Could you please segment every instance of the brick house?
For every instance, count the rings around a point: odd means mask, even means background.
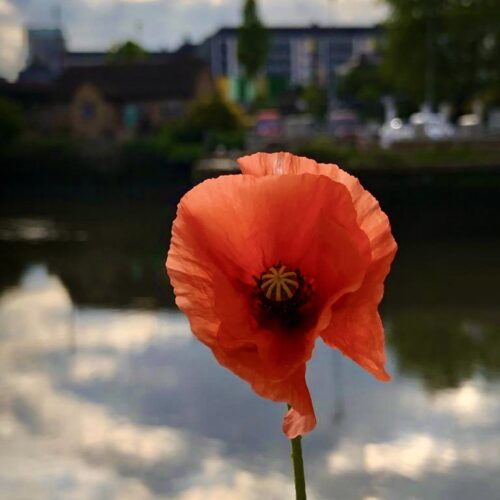
[[[62,120],[67,128],[74,137],[96,140],[118,140],[159,128],[164,124],[183,115],[189,103],[195,99],[210,95],[214,92],[214,86],[209,67],[199,59],[192,57],[178,57],[162,63],[144,63],[114,64],[69,68],[54,83],[54,99],[61,104],[64,116]]]

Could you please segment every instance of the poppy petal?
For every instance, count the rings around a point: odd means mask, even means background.
[[[356,209],[358,223],[370,240],[371,262],[362,285],[359,289],[345,296],[333,306],[330,327],[322,333],[323,340],[329,345],[340,349],[344,354],[352,359],[381,381],[391,380],[389,374],[385,371],[384,330],[378,311],[378,306],[383,296],[384,287],[383,282],[388,274],[397,249],[397,245],[392,235],[390,224],[387,216],[381,209],[377,199],[363,188],[357,179],[336,166],[319,164],[319,168],[328,171],[330,176],[345,185],[351,194]]]
[[[211,347],[216,343],[222,348],[231,350],[257,348],[261,361],[258,369],[275,380],[284,379],[311,356],[318,331],[315,327],[297,336],[258,327],[251,311],[249,298],[255,285],[254,277],[279,260],[300,266],[306,276],[315,277],[319,295],[338,298],[343,294],[357,290],[363,281],[369,261],[369,243],[365,235],[357,226],[356,215],[348,192],[343,185],[325,177],[306,174],[302,176],[271,177],[259,179],[248,176],[226,176],[204,182],[193,189],[181,200],[173,229],[172,242],[167,261],[167,267],[174,289],[178,306],[189,316],[192,330],[198,338]],[[283,224],[287,220],[301,221],[301,224]],[[244,356],[239,362],[255,362]]]
[[[238,159],[243,174],[254,176],[296,175],[308,173],[327,177],[346,186],[349,192],[356,211],[356,217],[359,226],[369,239],[370,245],[371,262],[360,288],[344,296],[332,305],[330,323],[320,335],[327,344],[340,350],[379,379],[386,380],[390,378],[384,368],[385,361],[383,331],[383,326],[378,313],[378,305],[383,295],[383,282],[388,273],[397,249],[396,243],[392,235],[388,218],[381,209],[377,200],[360,185],[359,180],[333,164],[322,164],[307,158],[295,156],[289,153],[259,153]]]
[[[189,321],[192,332],[204,343],[210,346],[215,341],[220,322],[215,312],[214,296],[212,290],[213,279],[217,279],[217,269],[215,269],[206,262],[199,261],[195,256],[201,251],[199,242],[191,230],[187,221],[182,218],[177,218],[172,229],[172,236],[166,264],[170,281],[174,289],[176,305],[185,313]],[[220,272],[218,278],[224,278]]]
[[[378,302],[374,297],[379,294],[365,286],[362,293],[356,292],[340,300],[338,307],[333,308],[330,325],[321,334],[325,343],[332,347],[337,348],[345,355],[357,363],[382,382],[390,380],[390,375],[385,371],[384,329],[377,310]]]
[[[257,372],[242,365],[235,366],[231,355],[223,351],[215,349],[214,354],[221,365],[225,366],[243,379],[249,382],[255,392],[265,398],[277,402],[287,403],[290,407],[284,416],[282,429],[288,438],[292,439],[300,435],[306,434],[314,429],[316,425],[316,419],[312,402],[305,378],[306,367],[305,363],[287,378],[280,381],[272,381],[267,378],[259,376]]]
[[[298,174],[309,173],[318,175],[318,164],[313,160],[303,157],[297,156],[287,152],[279,152],[275,153],[257,153],[239,158],[238,163],[243,174],[258,177],[273,175],[277,175]]]
[[[328,176],[333,180],[342,184],[348,189],[356,210],[358,224],[370,239],[373,259],[379,259],[396,251],[397,246],[391,233],[390,226],[387,216],[381,209],[377,199],[363,188],[358,179],[334,164],[327,164],[319,163],[308,158],[297,156],[287,152],[279,152],[277,153],[257,153],[239,158],[238,162],[243,174],[258,177],[276,175],[283,175],[292,174],[297,175],[307,173]]]
[[[187,314],[193,333],[210,348],[219,363],[249,383],[256,393],[268,399],[285,402],[291,406],[283,421],[283,430],[290,439],[309,431],[317,424],[305,377],[306,365],[319,334],[328,345],[340,350],[379,379],[386,380],[383,328],[377,308],[383,294],[383,284],[397,248],[387,219],[375,198],[362,188],[358,180],[335,165],[327,165],[286,153],[265,154],[261,153],[239,159],[243,175],[225,176],[203,182],[185,195],[179,204],[166,264],[179,308]],[[264,318],[260,286],[267,289],[268,299],[293,293],[287,285],[298,287],[297,275],[307,286],[307,305],[300,304],[301,321],[292,328],[287,324]],[[282,273],[279,291],[275,281],[277,272]]]

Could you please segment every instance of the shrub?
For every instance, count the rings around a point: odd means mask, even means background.
[[[243,113],[236,105],[225,100],[218,92],[210,97],[198,100],[193,103],[190,107],[185,121],[184,126],[202,133],[212,131],[236,131],[244,129],[245,119]]]
[[[0,146],[7,144],[20,135],[23,129],[23,117],[21,108],[14,102],[6,98],[0,97]]]

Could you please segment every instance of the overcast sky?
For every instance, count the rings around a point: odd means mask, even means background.
[[[239,23],[242,0],[0,0],[0,74],[12,79],[23,64],[23,26],[52,27],[60,17],[68,45],[71,50],[105,50],[118,41],[133,38],[149,49],[173,48],[188,38],[196,43],[223,25],[235,25]],[[269,25],[307,25],[312,23],[323,24],[333,23],[347,25],[368,25],[382,19],[386,12],[382,0],[260,0],[259,5],[264,22]],[[57,6],[60,6],[60,16],[57,15]]]

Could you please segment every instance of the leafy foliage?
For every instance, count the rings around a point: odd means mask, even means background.
[[[245,0],[245,4],[243,10],[243,22],[238,34],[238,44],[237,48],[238,60],[243,67],[248,78],[253,79],[265,63],[267,58],[269,43],[269,37],[266,29],[260,20],[257,10],[256,0]]]
[[[5,98],[0,98],[0,146],[9,142],[19,135],[23,128],[23,121],[22,110],[13,102]]]
[[[244,140],[245,117],[237,106],[227,101],[219,94],[215,94],[210,97],[197,100],[192,103],[185,117],[164,127],[157,135],[157,140],[161,142],[163,149],[167,147],[170,156],[176,160],[190,157],[193,161],[214,150],[220,145],[233,149],[242,149]]]
[[[216,93],[210,97],[201,99],[192,103],[188,111],[186,121],[186,125],[192,129],[200,132],[212,130],[213,131],[231,131],[243,129],[244,119],[243,115],[237,106],[223,98],[220,93]]]
[[[305,88],[303,92],[303,98],[307,106],[307,111],[317,119],[321,121],[325,118],[327,112],[328,106],[327,92],[325,88],[320,86],[316,83],[312,83]]]
[[[334,163],[347,166],[351,169],[375,169],[394,168],[400,170],[427,167],[467,167],[473,165],[490,167],[498,164],[498,146],[492,142],[480,142],[464,143],[453,141],[445,143],[429,143],[401,144],[390,149],[383,149],[378,146],[370,146],[360,147],[355,145],[335,142],[329,137],[318,136],[312,140],[297,145],[293,152],[301,156],[306,156],[322,163]]]
[[[378,66],[362,60],[361,62],[340,78],[338,86],[338,96],[341,100],[359,111],[360,115],[366,118],[377,118],[381,119],[383,116],[383,107],[381,101],[382,96],[388,91],[388,87],[385,82]]]
[[[133,41],[129,40],[122,43],[116,45],[112,47],[108,53],[108,62],[115,64],[128,64],[142,61],[147,57],[147,53],[140,45]]]
[[[446,101],[454,104],[462,112],[473,98],[482,97],[493,103],[500,103],[500,26],[500,3],[496,0],[387,0],[392,13],[387,24],[388,34],[384,70],[398,88],[408,92],[413,98],[421,101],[426,98],[434,102]]]
[[[354,66],[339,79],[338,88],[338,96],[340,100],[352,108],[356,109],[360,116],[366,119],[372,119],[383,120],[384,116],[384,108],[382,102],[383,97],[389,95],[395,98],[399,115],[405,117],[417,111],[419,103],[410,97],[408,93],[398,89],[384,72],[379,65],[364,59],[361,59],[358,64]]]

